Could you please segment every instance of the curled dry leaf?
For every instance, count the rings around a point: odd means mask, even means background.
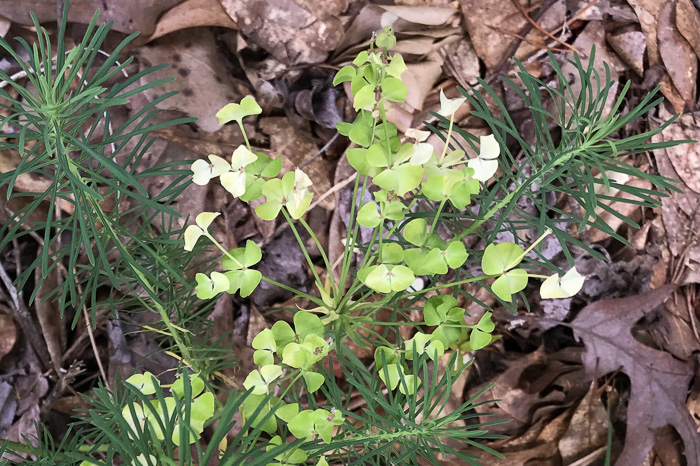
[[[631,380],[631,392],[627,412],[627,429],[624,447],[617,461],[618,465],[642,464],[655,442],[655,430],[670,424],[675,428],[683,441],[687,459],[700,459],[700,440],[694,422],[685,405],[686,393],[694,371],[691,363],[677,360],[671,354],[643,345],[632,336],[631,327],[641,318],[662,304],[673,293],[673,287],[667,286],[657,290],[630,297],[597,301],[585,307],[571,324],[576,336],[582,340],[586,347],[582,359],[590,376],[596,378],[618,371],[624,372]]]
[[[601,401],[600,392],[595,383],[591,383],[590,389],[576,407],[574,411],[565,434],[559,440],[559,449],[565,464],[571,464],[580,459],[606,445],[608,429],[608,418],[606,410]]]
[[[203,26],[215,26],[236,29],[236,24],[226,12],[218,0],[187,0],[168,11],[159,18],[155,31],[148,41],[153,40],[172,32],[187,28]]]
[[[391,25],[396,32],[400,33],[399,43],[405,38],[440,37],[445,33],[448,35],[453,33],[451,29],[457,15],[457,10],[451,5],[444,6],[433,5],[428,7],[416,5],[365,5],[352,19],[336,49],[342,53],[334,58],[333,63],[348,62],[361,50],[365,49],[372,34],[383,27]],[[417,50],[409,50],[408,54],[416,55]]]
[[[654,153],[660,174],[667,177],[681,180],[683,193],[672,192],[669,197],[662,199],[662,217],[670,252],[686,268],[681,283],[700,282],[700,244],[698,240],[697,229],[700,224],[700,165],[700,154],[696,144],[655,150]],[[694,124],[689,116],[683,118],[672,124],[663,132],[653,137],[652,142],[668,141],[678,139],[699,139],[700,129]],[[671,115],[663,110],[659,113],[662,118]]]
[[[687,188],[700,195],[700,147],[696,144],[683,144],[667,148],[663,150],[668,157],[677,175],[664,175],[681,179]],[[674,123],[664,130],[655,140],[671,141],[678,140],[696,140],[700,139],[700,128],[692,120],[691,116],[683,116],[680,120]],[[667,112],[661,114],[661,117],[672,115]]]
[[[45,298],[57,286],[58,274],[58,268],[54,268],[45,278],[41,279],[41,271],[38,267],[35,271],[35,278],[40,285],[35,302],[35,307],[38,321],[41,327],[42,335],[49,353],[54,370],[58,373],[62,366],[62,356],[66,348],[67,336],[65,321],[61,317],[56,302]],[[38,337],[37,334],[31,337]]]

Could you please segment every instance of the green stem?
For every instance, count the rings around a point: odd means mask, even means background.
[[[587,145],[584,145],[559,158],[554,159],[550,161],[534,174],[525,182],[512,191],[507,193],[503,198],[480,219],[476,220],[468,227],[459,234],[455,236],[454,240],[459,240],[472,233],[484,223],[491,218],[501,209],[507,205],[514,196],[518,195],[524,190],[528,188],[535,181],[541,178],[556,166],[564,163],[576,155],[577,153],[584,152],[588,149]]]
[[[454,113],[453,113],[450,118],[449,126],[448,128],[448,132],[443,149],[443,150],[438,160],[438,162],[442,160],[446,154],[448,148],[452,133],[454,120]]]
[[[306,298],[310,300],[320,306],[324,306],[323,302],[317,298],[311,295],[295,289],[264,276],[262,276],[261,279],[266,282],[276,286],[280,288],[293,293],[298,296]],[[209,233],[205,231],[204,236],[208,238],[214,245],[226,255],[226,257],[230,259],[241,267],[244,266],[237,260],[215,239]]]
[[[261,279],[266,282],[276,286],[287,291],[291,292],[297,296],[305,298],[315,303],[320,307],[326,307],[322,300],[314,296],[291,287],[286,285],[264,276],[262,276]]]
[[[0,446],[5,446],[9,451],[7,453],[16,452],[32,455],[36,453],[35,447],[18,442],[7,440],[0,441]],[[97,447],[93,445],[80,445],[78,451],[82,453],[88,453],[107,452],[111,446],[104,444]],[[57,460],[61,460],[66,456],[63,454],[57,453],[54,459]]]
[[[353,190],[353,194],[350,214],[346,239],[346,244],[343,253],[343,258],[341,262],[341,272],[338,285],[340,289],[344,289],[345,285],[345,281],[347,278],[347,273],[345,267],[348,262],[348,253],[350,258],[352,257],[352,252],[354,249],[354,239],[350,233],[353,228],[353,221],[356,225],[356,220],[354,216],[356,208],[356,196],[359,185],[359,181],[360,177],[356,175]]]
[[[491,278],[498,277],[494,275],[481,275],[483,276],[474,277],[467,279],[447,284],[438,285],[421,290],[409,293],[407,293],[402,297],[406,297],[414,296],[426,293],[430,291],[437,291],[444,288],[448,288],[453,287],[486,279]]]
[[[134,273],[143,288],[148,292],[152,299],[153,304],[177,346],[184,359],[190,364],[195,364],[191,356],[188,345],[186,345],[180,337],[180,333],[171,322],[170,317],[164,307],[160,302],[152,285],[145,276],[141,270],[136,267],[134,262],[128,260],[125,261]],[[83,193],[89,201],[89,204],[96,216],[100,218],[104,228],[109,231],[109,235],[114,242],[116,247],[121,254],[128,255],[126,247],[119,238],[111,223],[112,219],[105,216],[100,207],[100,202],[87,192]],[[85,181],[77,170],[73,173],[81,183],[85,184]],[[62,143],[62,139],[59,138],[59,132],[54,133],[57,143]]]
[[[358,175],[354,186],[349,225],[353,225],[350,243],[346,237],[346,247],[344,253],[341,271],[341,282],[340,286],[344,288],[349,274],[354,250],[360,226],[355,217],[355,213],[357,201],[357,191],[359,187],[359,177]],[[360,199],[364,199],[364,195],[365,194],[368,181],[366,175],[363,180]]]
[[[291,383],[287,387],[284,391],[279,398],[279,400],[283,400],[286,395],[289,391],[299,379],[302,375],[301,370],[300,371]],[[257,448],[257,442],[260,436],[263,432],[261,429],[256,435],[255,439],[249,443],[249,448],[245,451],[249,451],[253,448]],[[272,414],[273,418],[276,415]],[[248,433],[246,431],[246,436]]]
[[[291,218],[287,212],[285,207],[281,210],[293,233],[311,270],[318,285],[322,290],[323,286],[323,283],[315,269],[315,265],[314,265],[298,232]]]
[[[518,265],[527,254],[535,247],[547,236],[553,232],[549,227],[543,234],[525,250],[523,252],[520,256],[518,256],[517,260],[513,260],[506,268],[507,270]]]
[[[386,161],[388,167],[392,162],[392,152],[390,142],[386,117],[383,101],[384,100],[380,100],[378,104],[379,112],[380,110],[380,115],[382,120],[385,136],[385,140],[387,147],[387,157],[390,159]]]
[[[251,146],[247,137],[247,135],[242,123],[242,120],[237,120],[237,122],[239,126],[248,150],[252,152],[252,150]]]
[[[442,200],[436,212],[432,223],[430,228],[430,232],[432,235],[435,231],[436,226],[442,210],[443,209],[446,202],[446,200]]]
[[[306,230],[316,245],[320,253],[329,275],[334,291],[334,295],[337,294],[337,287],[331,265],[325,251],[317,237],[313,231],[304,219],[300,217],[299,221]]]
[[[468,227],[454,237],[454,241],[460,240],[474,231],[478,228],[485,222],[495,215],[498,211],[508,204],[513,197],[520,192],[520,189],[526,184],[522,184],[516,189],[508,193],[492,208],[480,219],[476,220]]]
[[[355,286],[360,282],[356,277],[348,288],[348,291],[344,295],[338,306],[338,309],[342,309],[356,291]],[[375,228],[369,243],[368,250],[358,270],[364,267],[368,259],[372,255],[369,252],[373,246],[376,239],[377,231]],[[354,250],[354,245],[350,247]]]

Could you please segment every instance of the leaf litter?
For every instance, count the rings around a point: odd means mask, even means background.
[[[349,172],[342,156],[348,144],[341,138],[319,152],[332,138],[335,121],[353,116],[344,88],[332,89],[325,80],[368,43],[374,29],[391,23],[406,58],[409,97],[389,115],[399,128],[424,128],[423,121],[435,121],[428,111],[439,109],[439,89],[455,98],[455,85],[473,86],[478,76],[493,84],[500,73],[514,78],[513,55],[545,83],[551,73],[542,60],[545,49],[554,50],[563,64],[571,47],[586,52],[594,44],[598,50],[597,70],[604,59],[622,81],[630,79],[641,94],[657,84],[671,105],[641,124],[653,125],[674,113],[695,109],[700,38],[700,14],[692,0],[660,2],[653,0],[548,1],[516,4],[514,0],[402,1],[392,5],[360,4],[343,0],[303,1],[200,0],[141,2],[126,0],[114,9],[110,2],[82,0],[70,12],[76,32],[98,6],[121,34],[141,30],[143,36],[132,50],[139,64],[130,73],[161,62],[173,65],[160,74],[177,80],[147,96],[152,100],[168,90],[181,92],[161,105],[167,116],[193,116],[199,122],[163,131],[149,156],[154,164],[161,157],[198,159],[213,154],[226,157],[243,141],[235,125],[219,126],[213,116],[223,103],[251,94],[264,104],[264,114],[246,128],[255,148],[281,154],[289,167],[307,162],[318,196],[328,193],[314,222],[333,262],[342,249],[342,231],[350,210],[347,183]],[[691,466],[699,461],[700,388],[694,356],[700,348],[698,330],[700,251],[696,233],[700,219],[700,157],[695,146],[684,145],[640,156],[634,161],[640,169],[676,178],[686,193],[673,193],[656,209],[640,209],[612,198],[608,206],[636,220],[642,228],[639,233],[612,221],[613,230],[631,240],[631,248],[593,231],[583,231],[579,239],[596,245],[612,263],[601,265],[579,252],[580,270],[589,280],[580,297],[533,305],[529,313],[522,308],[515,317],[498,307],[494,315],[502,340],[479,353],[465,383],[454,386],[453,399],[465,400],[473,390],[494,381],[492,410],[515,421],[497,427],[510,438],[490,445],[506,453],[508,464],[600,464],[607,448],[608,429],[613,429],[613,458],[619,465],[662,464],[661,450],[673,450]],[[4,293],[0,295],[0,433],[14,440],[33,432],[33,421],[43,419],[41,406],[56,379],[39,376],[33,368],[41,364],[23,335],[22,323],[15,320]],[[90,362],[92,375],[97,373],[95,358],[101,358],[110,372],[132,370],[136,364],[155,373],[173,366],[171,358],[153,356],[153,344],[129,327],[106,319],[96,331],[101,350],[93,355],[84,329],[69,330],[43,317],[33,319],[53,364],[66,365],[66,357]],[[287,232],[255,220],[240,203],[221,205],[222,193],[193,185],[176,208],[192,216],[204,210],[222,210],[223,242],[232,248],[253,237],[279,259],[264,265],[275,279],[308,283],[310,273],[300,255],[286,254],[295,245]],[[241,327],[265,328],[277,318],[268,316],[271,306],[284,306],[287,296],[263,293],[246,302],[230,298],[218,304],[212,319],[217,331],[241,335]],[[1,8],[4,36],[26,35],[30,9],[46,24],[56,20],[55,2],[5,2]],[[700,129],[689,112],[657,138],[700,140]],[[483,128],[464,111],[456,116],[461,125],[479,136]],[[0,168],[6,172],[18,165],[17,154],[0,153]],[[16,189],[30,191],[45,179],[22,179]],[[8,270],[15,264],[14,254],[2,252],[0,264]],[[672,426],[682,442],[671,443],[663,426]],[[0,208],[0,222],[9,220],[5,207],[15,212],[20,206],[13,204]],[[68,392],[53,407],[76,405]],[[505,89],[496,85],[511,111],[517,110]],[[483,290],[465,288],[487,303]],[[249,348],[238,338],[243,361]],[[529,121],[523,120],[520,131],[527,136]],[[244,379],[248,368],[244,366],[236,378]],[[478,305],[468,309],[478,319]],[[52,312],[33,307],[42,316]],[[13,64],[0,60],[4,70]]]

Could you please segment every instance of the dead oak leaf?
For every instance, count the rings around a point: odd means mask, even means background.
[[[692,363],[676,360],[671,354],[651,348],[640,343],[631,335],[631,328],[639,319],[659,306],[669,297],[673,290],[670,285],[653,291],[625,298],[600,300],[585,307],[571,324],[576,336],[584,342],[586,349],[581,358],[591,377],[599,377],[619,370],[627,374],[631,382],[631,392],[627,412],[627,429],[624,447],[617,461],[618,465],[642,464],[655,442],[655,430],[670,424],[674,427],[683,441],[688,464],[696,464],[700,454],[700,440],[694,422],[685,405],[687,389],[693,374]]]

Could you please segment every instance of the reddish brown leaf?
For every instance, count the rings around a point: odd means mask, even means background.
[[[693,375],[692,364],[677,360],[671,354],[644,346],[633,337],[630,330],[636,321],[662,304],[673,291],[673,287],[668,286],[632,297],[597,301],[585,307],[571,324],[576,334],[587,346],[582,359],[591,376],[599,377],[619,370],[628,375],[631,381],[631,391],[627,413],[627,430],[624,448],[617,461],[619,465],[641,465],[655,442],[655,430],[670,424],[674,427],[683,441],[687,459],[695,464],[700,455],[700,440],[694,422],[685,405],[687,390]]]

